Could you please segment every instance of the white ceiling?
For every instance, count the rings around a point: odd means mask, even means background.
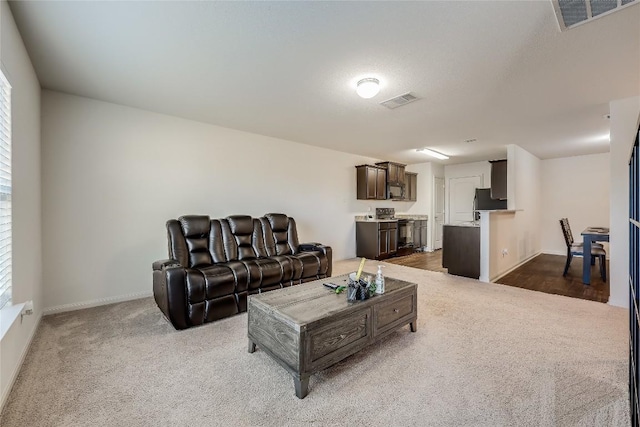
[[[550,0],[537,1],[401,2],[225,2],[11,1],[11,7],[43,88],[50,89],[299,142],[389,160],[416,163],[433,160],[414,150],[426,146],[453,156],[446,164],[504,157],[506,144],[517,144],[543,159],[609,151],[607,113],[610,100],[640,95],[640,8],[638,4],[561,33]],[[366,75],[380,78],[382,91],[373,99],[360,99],[355,93],[355,82]],[[380,106],[379,102],[410,91],[423,99],[393,110]],[[462,142],[477,137],[477,143]]]

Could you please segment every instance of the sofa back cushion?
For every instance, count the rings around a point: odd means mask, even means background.
[[[279,255],[288,255],[296,253],[299,244],[295,220],[285,214],[273,213],[269,213],[264,215],[264,221],[261,222],[264,229],[264,233],[265,246],[270,256]]]
[[[196,268],[213,264],[209,248],[209,238],[211,225],[209,216],[199,215],[188,215],[180,217],[177,221],[179,228],[175,226],[174,220],[169,221],[167,225],[169,236],[169,256],[177,260],[182,264],[191,268]]]
[[[299,244],[295,220],[284,214],[270,213],[261,218],[255,219],[247,215],[235,215],[222,219],[212,219],[208,216],[200,215],[185,215],[167,222],[167,226],[169,246],[169,257],[190,268],[202,268],[216,263],[282,255],[289,255],[296,254]]]
[[[227,261],[234,260],[244,260],[258,257],[253,246],[255,238],[261,234],[260,230],[255,230],[254,221],[252,217],[245,215],[234,215],[226,218],[227,225],[223,227],[224,245],[227,258]]]

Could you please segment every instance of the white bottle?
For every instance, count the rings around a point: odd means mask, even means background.
[[[383,294],[385,291],[385,280],[383,275],[382,272],[383,265],[378,265],[378,270],[375,279],[376,288],[375,293],[378,294]]]

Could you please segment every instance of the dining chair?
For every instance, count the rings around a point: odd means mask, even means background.
[[[569,222],[568,218],[563,218],[560,220],[562,226],[562,221],[564,221],[564,226],[567,230],[571,245],[576,246],[581,246],[584,244],[581,242],[575,242],[573,236]],[[593,242],[591,247],[597,247],[604,248],[604,247],[601,243]]]
[[[567,248],[567,258],[563,275],[566,276],[572,260],[574,256],[584,256],[584,248],[582,243],[575,243],[569,226],[566,218],[560,219],[560,223]],[[606,252],[601,244],[592,244],[591,249],[592,260],[599,259],[601,277],[606,283]]]

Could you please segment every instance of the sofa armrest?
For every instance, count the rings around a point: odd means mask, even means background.
[[[153,262],[152,267],[154,272],[155,271],[159,271],[167,267],[175,267],[173,266],[181,267],[180,263],[176,260],[172,259],[167,259],[163,260],[160,260]]]
[[[321,250],[320,248],[324,246],[320,243],[316,242],[305,242],[307,243],[303,243],[299,244],[299,248],[298,246],[299,251],[308,251]]]
[[[153,263],[153,292],[156,303],[165,316],[176,329],[184,329],[190,326],[187,314],[186,275],[186,269],[175,260],[161,260]]]
[[[317,242],[308,242],[306,243],[299,244],[298,249],[300,252],[313,251],[318,251],[324,254],[327,258],[328,263],[327,270],[327,274],[326,272],[327,277],[331,277],[332,271],[332,248]]]

